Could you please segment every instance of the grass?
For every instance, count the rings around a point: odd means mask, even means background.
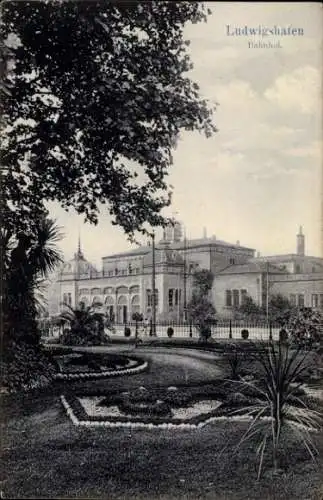
[[[119,390],[126,387],[174,385],[205,382],[200,366],[184,369],[180,364],[160,362],[156,355],[147,373],[107,380],[55,384],[50,393],[34,393],[29,395],[3,397],[1,405],[3,422],[2,445],[1,489],[5,498],[103,498],[114,500],[194,500],[198,499],[217,500],[322,500],[323,494],[322,484],[323,464],[320,459],[317,470],[289,434],[284,439],[281,460],[282,473],[273,479],[269,472],[256,482],[257,470],[254,455],[255,442],[251,441],[233,456],[231,451],[247,427],[248,423],[218,422],[199,430],[177,432],[164,430],[88,429],[74,427],[68,418],[59,400],[59,394],[66,392]],[[316,443],[321,455],[323,451],[323,433],[318,433]],[[264,468],[270,468],[270,455]]]
[[[259,482],[255,482],[255,466],[251,444],[234,458],[228,450],[217,461],[217,455],[228,441],[236,443],[245,425],[222,422],[194,432],[144,431],[85,429],[75,428],[67,418],[57,398],[52,396],[46,399],[34,400],[7,411],[8,422],[3,445],[4,462],[2,488],[6,498],[81,498],[138,499],[195,499],[199,498],[235,500],[249,499],[254,500],[321,499],[319,490],[323,469],[316,470],[304,458],[303,454],[295,451],[292,441],[286,443],[285,464],[289,466],[287,471],[273,481],[271,476],[266,476]],[[323,436],[320,434],[319,447],[323,450]]]

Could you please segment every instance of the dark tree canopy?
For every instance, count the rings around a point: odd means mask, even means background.
[[[213,283],[214,279],[214,275],[211,270],[206,269],[202,269],[200,270],[196,270],[193,275],[193,287],[197,293],[204,296],[207,295],[212,288]]]
[[[187,22],[204,22],[207,15],[203,4],[196,2],[114,2],[100,1],[32,2],[10,1],[2,5],[2,27],[5,40],[16,35],[20,43],[10,47],[15,66],[7,78],[10,94],[2,92],[2,112],[8,131],[2,145],[2,163],[5,168],[2,190],[10,204],[2,209],[16,214],[15,224],[28,219],[33,212],[41,210],[46,201],[57,201],[66,209],[73,208],[91,222],[97,223],[100,204],[106,204],[115,224],[119,224],[129,234],[141,229],[145,221],[154,227],[165,222],[160,211],[170,203],[170,189],[166,180],[172,160],[171,152],[175,145],[181,130],[199,130],[209,136],[215,129],[207,102],[199,96],[199,87],[186,75],[192,66],[183,36],[183,28]]]
[[[190,319],[200,331],[201,334],[206,326],[212,324],[215,320],[216,311],[210,298],[210,293],[214,279],[213,273],[209,270],[205,269],[195,271],[193,275],[193,292],[192,297],[187,306],[188,311],[188,315]]]

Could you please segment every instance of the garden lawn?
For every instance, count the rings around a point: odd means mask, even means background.
[[[245,427],[246,423],[218,422],[200,430],[175,432],[162,430],[84,429],[75,427],[67,417],[57,397],[53,396],[32,398],[5,404],[6,430],[3,434],[2,490],[5,498],[71,498],[144,499],[176,499],[257,500],[262,499],[283,500],[322,500],[323,490],[319,488],[323,470],[322,461],[316,470],[302,449],[297,449],[292,441],[286,441],[287,448],[281,464],[289,467],[282,475],[273,479],[268,472],[257,484],[256,478],[254,450],[250,445],[234,457],[231,451]],[[319,449],[323,453],[323,433],[318,438]],[[219,453],[226,444],[230,446],[220,457]]]
[[[95,381],[55,383],[50,393],[38,393],[22,396],[2,396],[2,458],[0,489],[4,498],[102,498],[110,500],[146,499],[185,500],[207,499],[212,500],[323,500],[323,462],[321,458],[316,469],[303,449],[297,447],[289,436],[285,442],[286,449],[282,456],[283,473],[274,479],[270,473],[271,457],[267,455],[264,465],[264,477],[256,483],[255,443],[250,442],[234,456],[232,450],[246,427],[246,423],[219,421],[197,430],[160,430],[78,428],[73,425],[62,406],[58,395],[70,392],[101,392],[123,390],[140,386],[156,386],[206,382],[224,376],[217,360],[212,361],[212,356],[206,353],[174,353],[158,351],[154,353],[138,349],[134,354],[151,361],[148,371],[135,375]],[[316,443],[322,457],[323,453],[323,432],[316,436]],[[220,454],[226,444],[226,450]]]

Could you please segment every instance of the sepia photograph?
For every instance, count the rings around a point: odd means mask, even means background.
[[[320,2],[237,2],[89,0],[1,0],[0,112],[1,116],[0,165],[0,226],[1,434],[0,499],[191,500],[323,500],[323,39],[323,10]]]

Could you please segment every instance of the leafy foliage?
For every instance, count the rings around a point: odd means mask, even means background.
[[[226,349],[223,356],[225,363],[230,370],[229,377],[232,380],[238,380],[240,377],[242,368],[246,360],[246,356],[244,351],[237,346],[233,344],[226,347]]]
[[[1,358],[0,364],[1,368],[1,385],[5,387],[9,392],[25,391],[42,388],[48,386],[51,382],[56,372],[56,368],[50,354],[46,353],[39,345],[34,345],[21,341],[17,342],[10,340],[7,345],[6,349]]]
[[[53,220],[42,216],[35,219],[32,232],[26,233],[21,232],[16,235],[10,231],[5,219],[1,227],[1,236],[2,306],[2,378],[2,382],[9,391],[25,390],[43,387],[49,384],[55,371],[55,367],[48,356],[43,351],[39,344],[40,332],[37,322],[37,315],[43,310],[45,301],[43,294],[46,277],[62,260],[61,256],[56,247],[56,243],[61,238],[60,230]]]
[[[198,328],[201,337],[207,340],[211,335],[210,325],[215,322],[215,317],[216,311],[212,303],[209,298],[209,294],[212,287],[214,276],[212,272],[207,270],[201,270],[195,272],[193,276],[193,292],[192,297],[187,306],[189,320]]]
[[[290,302],[286,297],[280,294],[272,294],[269,299],[269,306],[268,310],[271,320],[276,323],[283,327],[285,327],[289,322],[292,314],[295,309]]]
[[[289,322],[288,326],[291,333],[291,336],[293,341],[302,345],[307,344],[311,345],[315,342],[319,342],[322,336],[323,320],[322,315],[319,311],[313,310],[310,308],[303,308],[299,310],[294,310],[290,315]]]
[[[2,11],[2,25],[3,35],[14,61],[14,68],[4,82],[10,84],[10,95],[4,93],[2,101],[2,113],[7,126],[5,139],[2,144],[2,163],[5,167],[3,179],[3,199],[8,200],[3,209],[15,214],[15,227],[25,227],[25,221],[44,207],[44,201],[57,201],[66,209],[73,208],[91,222],[97,223],[100,204],[107,204],[114,223],[121,225],[127,234],[143,229],[145,222],[154,226],[166,223],[160,211],[170,203],[170,192],[166,179],[172,160],[171,153],[182,129],[202,131],[208,136],[216,130],[212,122],[212,112],[206,101],[199,96],[199,88],[186,74],[192,67],[183,36],[183,28],[187,22],[197,23],[206,20],[207,15],[203,4],[196,2],[109,2],[93,1],[71,2],[26,2],[15,1],[4,3]]]
[[[98,345],[108,343],[108,338],[104,332],[104,319],[102,315],[96,311],[96,307],[100,304],[94,304],[91,306],[86,306],[82,301],[78,307],[74,308],[70,305],[64,304],[65,309],[59,317],[70,325],[70,330],[67,329],[63,334],[61,339],[61,343],[69,345]]]
[[[60,230],[53,220],[41,216],[35,225],[33,234],[19,233],[17,237],[8,231],[5,225],[1,228],[2,263],[3,287],[3,328],[5,341],[11,339],[22,339],[37,342],[38,338],[36,316],[43,306],[44,300],[42,293],[44,282],[49,272],[53,270],[62,260],[61,256],[55,245],[61,237]]]
[[[246,441],[255,436],[259,436],[259,444],[256,452],[259,457],[258,479],[260,476],[265,452],[269,443],[271,443],[273,458],[273,465],[275,472],[278,467],[278,452],[283,431],[290,429],[303,445],[314,461],[317,451],[310,435],[310,431],[320,429],[322,421],[322,414],[308,406],[305,398],[300,395],[300,383],[296,382],[306,368],[306,356],[302,352],[300,348],[293,351],[285,344],[279,343],[275,345],[271,343],[268,345],[254,346],[255,358],[259,364],[260,378],[257,385],[251,382],[240,382],[242,386],[252,387],[258,394],[253,403],[243,406],[234,412],[246,414],[252,418],[251,423],[238,444],[237,449]]]
[[[243,298],[243,300],[242,304],[235,308],[234,312],[236,316],[251,320],[253,321],[259,319],[262,315],[263,313],[261,307],[257,305],[254,301],[251,296],[247,295]]]
[[[207,295],[212,288],[214,277],[213,273],[209,270],[205,269],[200,269],[202,270],[196,270],[193,275],[193,288],[197,290],[200,294],[204,296]]]

